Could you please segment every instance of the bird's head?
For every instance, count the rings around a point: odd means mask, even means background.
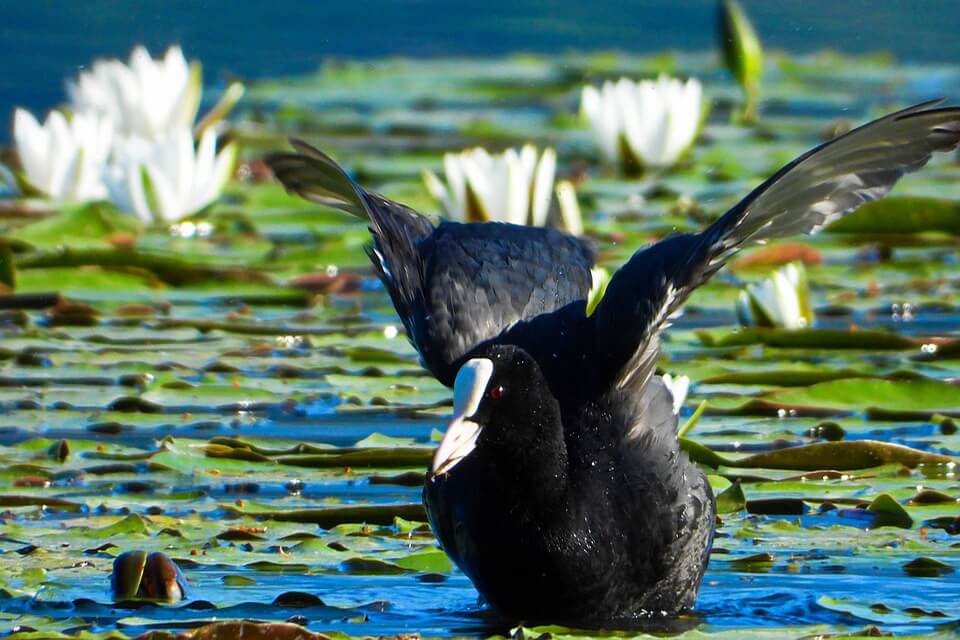
[[[536,361],[521,348],[511,345],[493,345],[476,352],[460,367],[454,383],[454,411],[446,432],[433,458],[431,475],[441,475],[447,473],[462,460],[476,451],[488,451],[499,456],[521,457],[538,449],[554,436],[562,433],[559,404],[552,394],[546,379]]]

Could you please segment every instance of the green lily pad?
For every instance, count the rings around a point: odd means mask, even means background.
[[[68,207],[54,216],[29,224],[9,233],[7,237],[30,245],[38,249],[54,249],[64,247],[81,248],[108,247],[111,234],[124,233],[133,236],[138,235],[142,227],[136,218],[122,213],[106,203],[95,202]]]
[[[921,577],[935,577],[951,573],[955,570],[951,565],[929,557],[920,557],[903,564],[903,571],[910,575]]]
[[[827,233],[860,234],[876,235],[888,233],[893,234],[906,234],[926,232],[939,232],[960,235],[960,202],[949,199],[913,196],[890,196],[864,205],[851,214],[832,224],[827,229]]]
[[[805,406],[853,410],[876,409],[891,411],[913,412],[927,415],[960,413],[960,385],[932,380],[883,380],[863,378],[830,381],[799,389],[787,389],[767,395],[764,400],[784,406]]]
[[[761,344],[773,347],[795,349],[837,349],[876,350],[896,350],[919,349],[919,345],[915,341],[898,334],[882,331],[860,330],[853,331],[811,328],[793,330],[762,327],[746,327],[727,333],[718,335],[701,330],[697,335],[706,346],[715,347],[725,347]]]
[[[744,468],[754,468],[812,470],[827,469],[844,470],[865,469],[896,462],[910,468],[922,465],[942,465],[953,464],[954,460],[948,456],[921,451],[901,445],[878,441],[861,440],[859,441],[837,441],[780,449],[743,458],[728,464]]]
[[[909,529],[913,526],[913,520],[907,512],[897,501],[887,494],[882,494],[871,502],[867,509],[879,515],[873,526],[892,526]]]
[[[716,504],[717,512],[723,514],[739,511],[745,508],[747,501],[739,482],[734,482],[725,490],[716,496]]]

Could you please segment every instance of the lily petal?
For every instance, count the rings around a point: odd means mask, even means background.
[[[536,226],[544,226],[547,222],[555,177],[557,160],[556,153],[552,148],[548,147],[544,151],[537,163],[533,181],[531,197],[530,212],[531,223]],[[533,153],[532,146],[530,149]]]
[[[500,154],[491,154],[481,147],[443,155],[446,183],[432,173],[425,170],[422,175],[425,187],[432,197],[439,202],[448,217],[462,221],[481,221],[494,220],[520,224],[544,225],[548,222],[556,169],[556,152],[548,148],[540,156],[533,145],[527,144],[519,150],[511,148]]]
[[[606,81],[599,90],[591,86],[584,87],[581,93],[581,112],[590,124],[596,143],[606,160],[618,161],[625,167],[637,162],[644,166],[668,167],[676,163],[694,141],[699,128],[703,87],[695,78],[684,82],[662,75],[654,81],[646,80],[638,83],[624,77],[615,82]],[[626,148],[620,143],[625,140]]]

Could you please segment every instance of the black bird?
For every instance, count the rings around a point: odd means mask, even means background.
[[[301,142],[293,141],[298,153],[274,155],[267,162],[290,191],[369,219],[373,241],[370,257],[426,367],[443,383],[454,388],[454,414],[425,481],[424,498],[433,530],[445,550],[494,609],[511,620],[596,625],[656,614],[672,614],[693,607],[714,537],[715,504],[705,476],[679,449],[671,393],[655,373],[659,334],[670,315],[737,250],[756,241],[819,230],[865,202],[884,196],[903,174],[922,168],[933,152],[953,150],[960,142],[960,108],[939,108],[931,101],[888,115],[815,148],[788,164],[699,234],[675,234],[637,252],[614,275],[593,314],[585,313],[593,254],[581,241],[550,230],[493,223],[433,225],[415,211],[359,188],[329,157]]]

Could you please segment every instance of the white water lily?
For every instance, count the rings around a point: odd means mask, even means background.
[[[200,65],[188,63],[180,47],[171,46],[162,59],[153,59],[144,47],[138,46],[133,51],[127,64],[115,59],[94,61],[91,69],[80,74],[76,81],[66,84],[73,111],[99,114],[113,121],[120,136],[135,136],[155,140],[178,128],[192,126],[196,117],[202,90]]]
[[[744,326],[752,325],[793,329],[809,327],[813,321],[813,315],[808,285],[805,270],[802,263],[791,263],[773,273],[770,277],[759,283],[748,285],[746,291],[741,291],[737,301],[737,317]]]
[[[52,111],[41,125],[29,111],[17,108],[14,115],[13,137],[26,180],[31,186],[56,200],[77,201],[103,198],[107,192],[103,180],[104,168],[109,155],[113,138],[113,128],[109,121],[96,115],[79,113],[69,119],[60,111]]]
[[[500,154],[491,154],[481,147],[444,155],[445,183],[431,171],[424,171],[423,176],[427,190],[441,205],[446,215],[452,219],[465,222],[482,221],[498,221],[520,224],[542,226],[547,223],[553,198],[557,159],[555,151],[548,146],[539,157],[535,146],[527,144],[519,150],[511,148]],[[561,223],[569,233],[582,233],[582,223],[572,184],[562,180],[557,186]]]
[[[216,153],[217,136],[213,129],[206,129],[196,147],[190,128],[180,127],[158,140],[130,139],[115,149],[115,163],[107,180],[110,198],[117,206],[147,222],[160,221],[171,222],[197,212],[212,203],[220,194],[231,174],[236,157],[236,149],[232,142]]]
[[[681,409],[685,402],[688,392],[690,381],[689,377],[685,376],[680,376],[674,377],[668,373],[662,376],[662,380],[667,387],[671,394],[673,399],[673,413],[679,415]]]
[[[583,88],[581,98],[581,112],[590,125],[595,141],[605,158],[627,168],[640,169],[647,167],[665,168],[673,165],[694,142],[700,126],[702,111],[702,85],[694,77],[684,82],[661,74],[657,80],[645,80],[638,82],[623,77],[618,82],[606,81],[600,89],[589,85]]]

